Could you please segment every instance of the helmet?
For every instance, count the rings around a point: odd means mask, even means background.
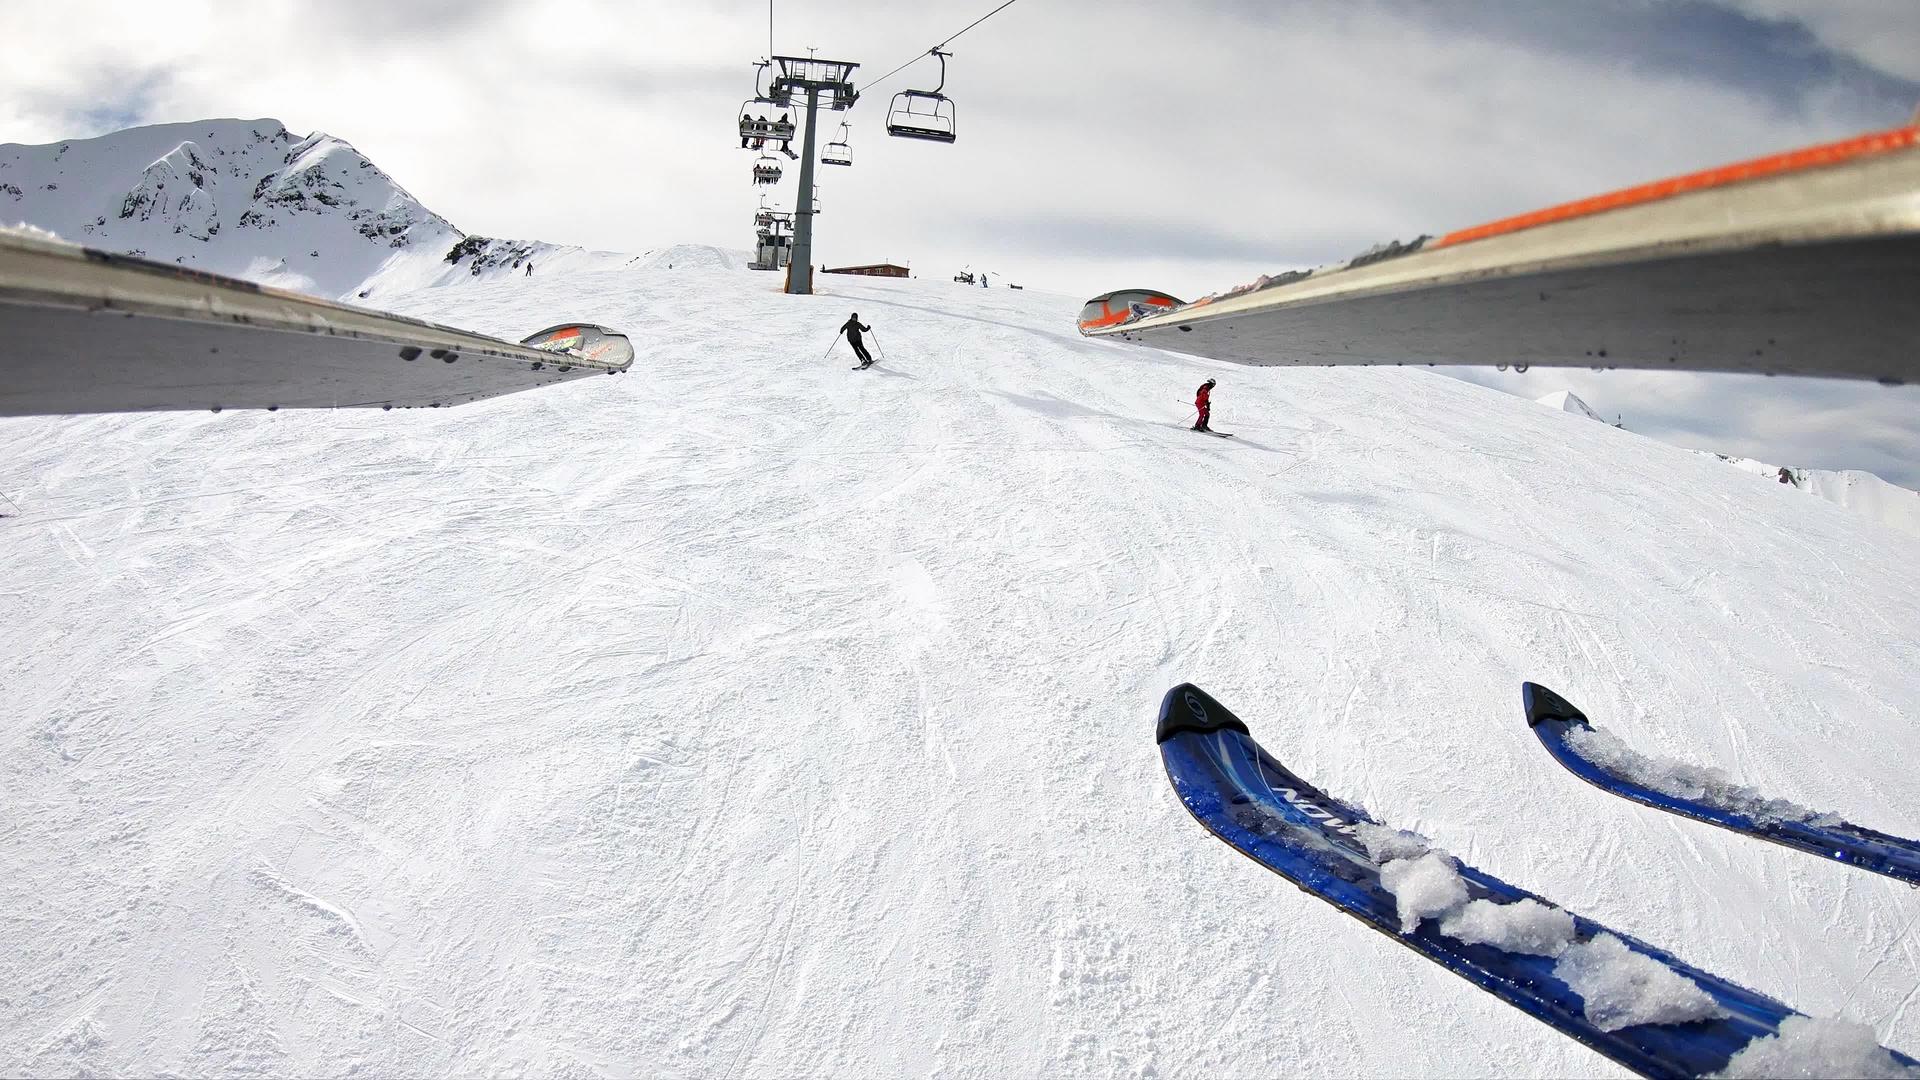
[[[1210,377],[1205,383],[1206,386],[1212,386],[1216,385],[1216,381]]]

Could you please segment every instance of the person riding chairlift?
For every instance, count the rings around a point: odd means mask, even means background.
[[[789,134],[783,135],[774,135],[775,140],[779,143],[778,150],[788,156],[790,160],[797,160],[799,156],[791,147],[791,122],[788,113],[782,113],[776,127],[784,127]]]

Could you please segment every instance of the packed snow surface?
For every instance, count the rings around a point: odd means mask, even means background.
[[[576,317],[630,331],[641,355],[632,372],[451,409],[34,418],[0,421],[0,739],[0,1070],[10,1074],[1259,1076],[1620,1075],[1615,1066],[1235,854],[1195,825],[1167,785],[1151,732],[1164,689],[1191,679],[1226,702],[1292,770],[1482,869],[1808,1012],[1866,1022],[1882,1044],[1919,1048],[1920,892],[1721,830],[1690,829],[1583,784],[1542,756],[1520,713],[1522,679],[1559,687],[1638,747],[1736,769],[1745,781],[1898,833],[1920,832],[1920,542],[1678,449],[1419,369],[1246,369],[1078,337],[1075,298],[918,280],[824,279],[819,297],[785,297],[773,274],[685,267],[675,264],[482,279],[390,297],[395,310],[512,337]],[[875,327],[881,365],[858,373],[833,331],[854,310]],[[1181,403],[1211,375],[1220,441],[1184,431]]]

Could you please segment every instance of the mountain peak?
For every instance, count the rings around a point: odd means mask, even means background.
[[[140,127],[94,138],[33,146],[0,144],[0,219],[29,222],[86,245],[185,265],[319,295],[339,296],[356,288],[398,255],[414,253],[437,261],[464,234],[426,207],[346,141],[320,131],[297,137],[278,121],[221,119]]]

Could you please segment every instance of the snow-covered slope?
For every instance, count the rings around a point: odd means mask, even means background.
[[[752,253],[742,250],[728,249],[710,245],[688,244],[677,244],[665,248],[650,250],[634,258],[633,266],[646,269],[714,270],[743,270],[752,261]]]
[[[1750,459],[1703,451],[1696,451],[1777,483],[1813,495],[1844,507],[1868,519],[1920,538],[1920,493],[1888,482],[1873,473],[1861,470],[1834,470],[1782,467]],[[1781,480],[1783,470],[1788,478]]]
[[[1753,460],[1698,450],[1744,470],[1793,487],[1844,507],[1866,518],[1920,537],[1920,493],[1889,483],[1873,473],[1860,470],[1837,470],[1786,468]],[[1562,390],[1535,399],[1538,404],[1605,423],[1603,419],[1572,391]],[[1788,477],[1784,481],[1779,476],[1784,470]]]
[[[1604,422],[1582,399],[1569,390],[1561,390],[1536,398],[1536,402],[1550,408],[1575,414],[1589,419]]]
[[[0,144],[0,224],[32,224],[91,247],[136,254],[322,296],[378,300],[381,295],[470,279],[520,273],[527,259],[556,268],[619,264],[628,258],[564,245],[469,237],[418,201],[348,143],[320,132],[297,138],[276,120],[218,119],[129,129],[96,138],[41,145]]]
[[[832,279],[818,298],[783,296],[773,275],[685,268],[492,280],[395,298],[398,311],[513,333],[563,311],[628,329],[643,353],[633,373],[434,413],[230,413],[0,421],[0,701],[0,1063],[7,1073],[1142,1076],[1616,1075],[1612,1066],[1265,872],[1201,832],[1169,791],[1151,735],[1160,694],[1184,678],[1213,690],[1301,775],[1505,878],[1811,1012],[1864,1018],[1890,1046],[1920,1049],[1914,890],[1595,792],[1549,760],[1520,719],[1519,681],[1551,684],[1632,745],[1894,833],[1920,834],[1920,541],[1646,438],[1421,370],[1244,369],[1083,340],[1071,328],[1079,299],[915,280]],[[876,327],[882,365],[862,373],[820,352],[851,309]],[[1180,402],[1211,375],[1220,441],[1184,431]]]

